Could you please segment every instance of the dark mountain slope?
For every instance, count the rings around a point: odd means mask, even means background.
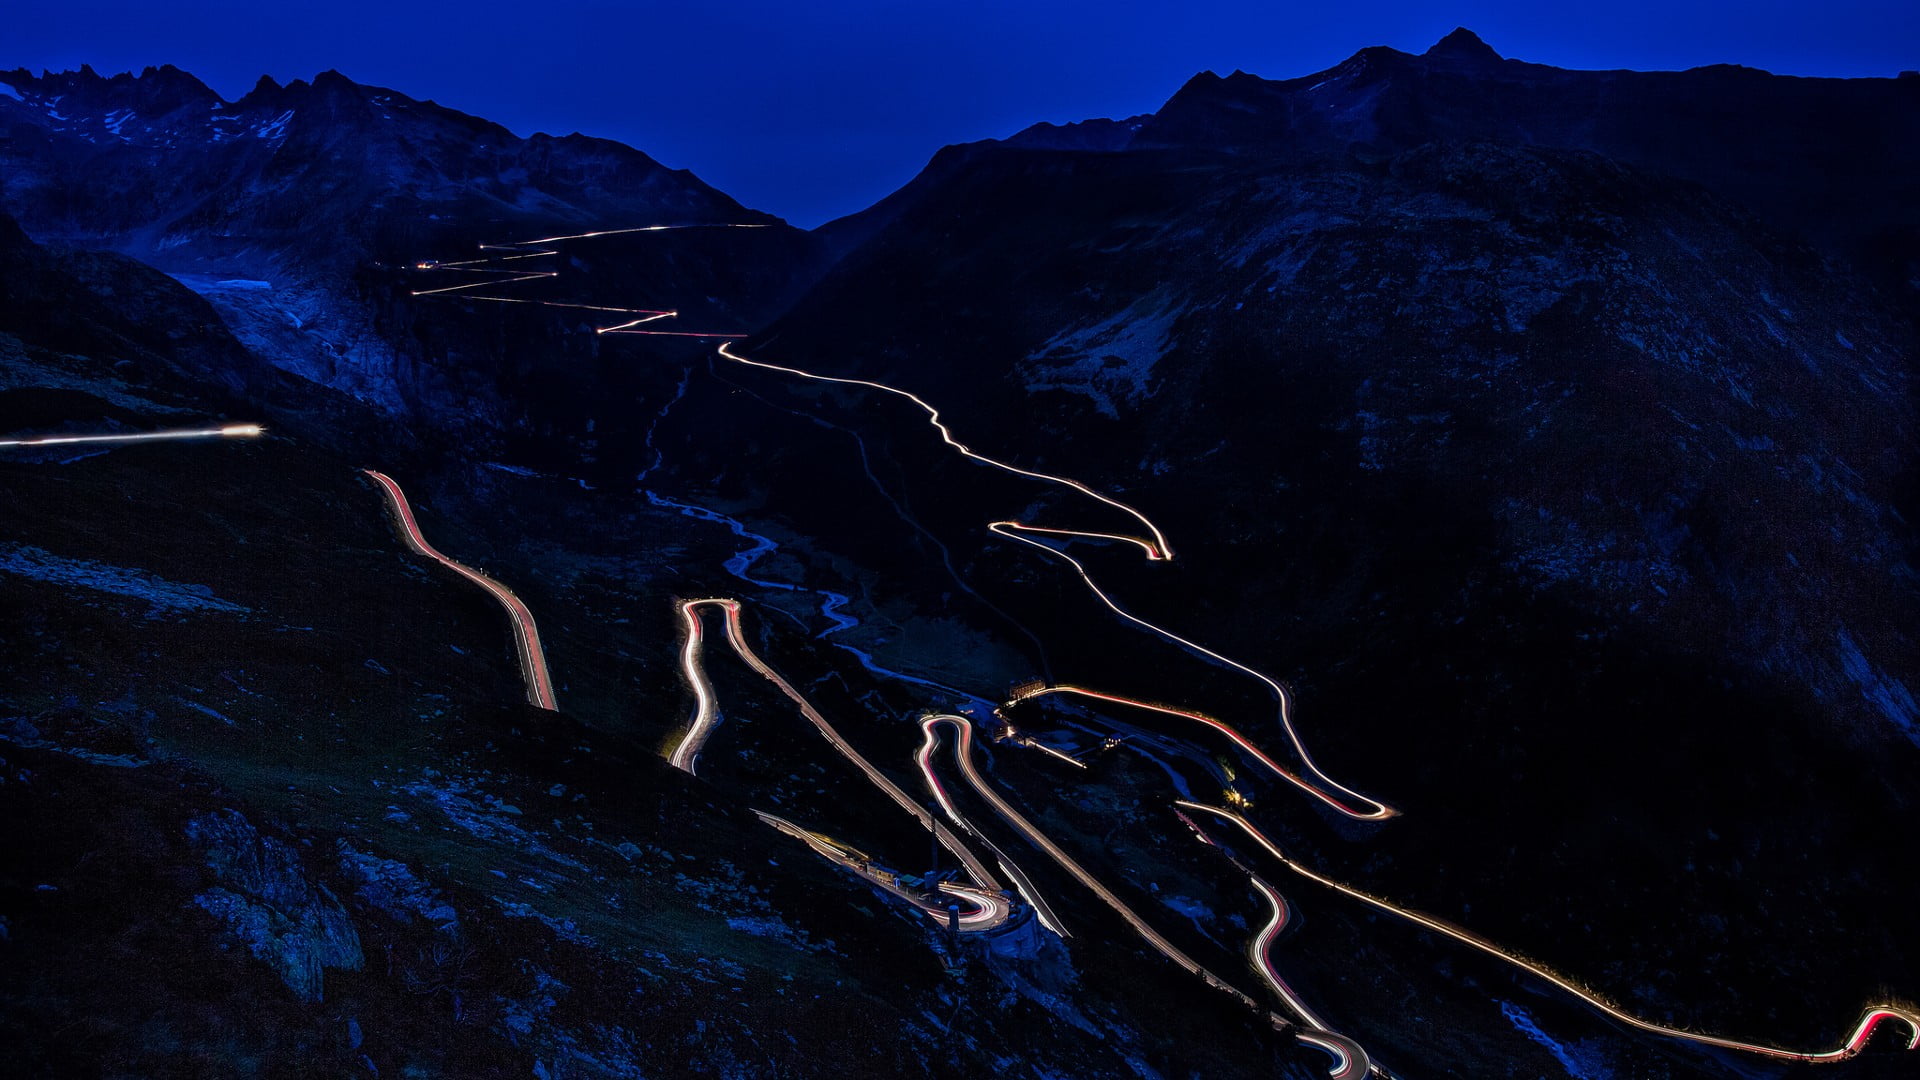
[[[1428,141],[1480,140],[1594,151],[1621,162],[1703,184],[1781,227],[1858,251],[1895,229],[1912,240],[1920,215],[1920,80],[1792,78],[1725,64],[1680,72],[1572,71],[1503,58],[1469,31],[1458,30],[1418,57],[1388,48],[1368,48],[1333,69],[1301,78],[1271,81],[1240,72],[1223,79],[1208,73],[1196,77],[1140,128],[1131,145],[1191,146],[1293,156],[1394,153]]]
[[[1378,158],[1431,142],[1481,141],[1591,151],[1638,168],[1702,184],[1774,225],[1866,267],[1871,277],[1915,303],[1920,284],[1920,78],[1844,79],[1784,77],[1730,64],[1674,72],[1576,71],[1505,58],[1464,28],[1417,56],[1386,47],[1367,48],[1330,70],[1274,81],[1243,72],[1197,74],[1155,113],[1123,121],[1091,120],[1075,125],[1038,125],[1002,141],[1013,147],[1113,151],[1169,147],[1289,160]],[[847,248],[916,197],[972,148],[998,144],[990,142],[943,149],[920,177],[878,205],[821,228],[832,243]]]
[[[1856,265],[1698,183],[1543,138],[1488,141],[1525,124],[1462,130],[1449,113],[1366,112],[1389,130],[1364,156],[1287,152],[1284,103],[1311,86],[1227,79],[1220,126],[1196,120],[1191,87],[1122,151],[1067,151],[978,144],[943,155],[891,218],[747,352],[773,362],[884,381],[922,394],[970,446],[1118,492],[1167,527],[1180,560],[1142,567],[1135,552],[1082,550],[1096,576],[1136,612],[1300,686],[1308,741],[1335,777],[1408,810],[1375,841],[1341,839],[1288,798],[1263,804],[1264,819],[1375,886],[1599,980],[1616,997],[1699,1028],[1802,1008],[1840,1017],[1884,986],[1914,985],[1920,945],[1896,913],[1916,901],[1897,836],[1916,805],[1920,626],[1915,617],[1913,323]],[[975,498],[997,482],[923,452],[924,428],[906,414],[877,424],[902,494],[995,600],[1046,640],[1057,678],[1223,712],[1276,739],[1257,685],[1181,657],[1118,625],[1057,567],[984,534]],[[1807,114],[1850,100],[1880,132],[1907,122],[1893,86],[1835,87],[1782,80],[1782,95],[1808,84]],[[1907,213],[1891,172],[1855,179],[1854,224]],[[1124,528],[1067,497],[998,512],[1073,528]],[[1454,46],[1388,64],[1446,81],[1490,59]],[[1687,73],[1636,85],[1648,108],[1720,75]],[[1376,120],[1313,121],[1344,140]]]
[[[87,70],[35,77],[21,70],[3,76],[18,97],[0,97],[9,206],[42,239],[112,246],[179,265],[263,254],[296,254],[309,263],[348,265],[370,258],[403,261],[485,225],[501,238],[620,226],[699,221],[774,222],[770,216],[751,212],[686,172],[670,170],[625,145],[578,135],[518,137],[498,125],[379,87],[360,86],[334,71],[283,86],[266,79],[238,101],[225,102],[191,76],[170,67],[104,79]]]
[[[11,92],[0,96],[0,206],[41,242],[121,251],[168,271],[207,296],[246,345],[269,362],[421,426],[485,440],[507,429],[582,425],[578,412],[525,393],[527,356],[544,354],[563,327],[551,318],[495,319],[484,334],[465,334],[471,306],[442,301],[407,304],[409,291],[452,283],[400,272],[416,260],[473,259],[477,245],[638,226],[726,222],[766,226],[729,235],[710,230],[626,246],[617,265],[595,265],[592,279],[620,305],[680,309],[716,329],[758,326],[785,305],[814,262],[814,243],[802,233],[624,145],[578,135],[518,137],[498,125],[386,89],[357,85],[334,71],[283,86],[266,79],[238,101],[226,102],[184,72],[166,67],[132,75],[0,73]],[[622,400],[631,389],[588,383],[578,397]]]
[[[809,777],[799,790],[735,789],[673,771],[660,758],[686,722],[670,596],[725,591],[734,539],[723,528],[570,480],[408,452],[376,431],[352,438],[330,426],[326,442],[276,428],[262,440],[7,449],[0,473],[0,810],[10,825],[0,849],[0,1020],[19,1075],[520,1077],[978,1075],[1015,1060],[1042,1074],[1114,1077],[1192,1067],[1210,1075],[1310,1077],[1304,1053],[1245,1014],[1173,997],[1195,985],[1108,934],[1074,955],[1003,955],[966,947],[968,978],[944,972],[939,928],[752,818],[762,806],[862,838],[912,866],[924,839],[880,798],[815,738],[785,749],[779,771]],[[0,431],[125,431],[210,424],[247,404],[338,398],[248,358],[194,295],[125,256],[51,253],[0,230]],[[540,618],[565,713],[524,707],[501,610],[474,587],[407,553],[357,466],[372,461],[404,478],[432,541],[510,580]],[[729,706],[728,752],[741,753],[797,723],[750,672],[717,669]],[[827,651],[775,609],[753,607],[755,644],[803,682]],[[916,730],[854,723],[876,756],[903,772]],[[836,712],[881,688],[855,671]]]

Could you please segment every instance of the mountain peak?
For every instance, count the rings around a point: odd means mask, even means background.
[[[320,73],[313,78],[311,85],[316,92],[332,95],[351,94],[361,89],[358,85],[336,69],[329,69]]]
[[[1480,60],[1497,61],[1503,59],[1499,53],[1486,43],[1474,32],[1464,27],[1457,27],[1429,48],[1424,55],[1431,57],[1467,60]]]

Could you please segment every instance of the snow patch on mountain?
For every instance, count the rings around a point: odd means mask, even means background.
[[[179,274],[174,277],[212,303],[236,338],[252,352],[282,370],[341,391],[391,414],[405,412],[406,402],[393,374],[401,366],[391,346],[359,322],[356,311],[344,310],[329,292],[289,279],[277,283],[259,279]]]
[[[1869,704],[1894,723],[1909,740],[1920,746],[1920,707],[1910,689],[1900,680],[1872,664],[1846,629],[1842,627],[1836,636],[1842,670],[1860,691]]]
[[[294,115],[294,111],[289,109],[282,112],[272,119],[255,126],[250,133],[256,137],[266,140],[271,140],[284,138],[287,127]]]
[[[1061,390],[1088,396],[1102,415],[1117,419],[1120,406],[1133,406],[1150,395],[1154,384],[1154,369],[1173,347],[1173,326],[1185,309],[1168,293],[1158,292],[1145,296],[1122,311],[1100,321],[1061,332],[1027,356],[1020,370],[1027,377],[1026,391]]]
[[[1501,1012],[1514,1027],[1529,1038],[1547,1049],[1576,1080],[1611,1080],[1616,1074],[1606,1063],[1600,1052],[1585,1040],[1570,1044],[1560,1042],[1547,1034],[1525,1010],[1516,1005],[1502,1001]]]
[[[148,618],[158,618],[167,613],[201,611],[241,614],[250,611],[246,607],[218,598],[205,586],[167,581],[140,570],[87,560],[65,558],[28,544],[0,544],[0,572],[44,581],[61,586],[81,588],[144,601],[150,605]]]

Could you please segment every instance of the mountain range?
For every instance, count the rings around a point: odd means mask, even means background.
[[[1909,836],[1920,776],[1920,444],[1920,79],[1794,79],[1726,65],[1680,72],[1570,71],[1505,58],[1463,29],[1418,55],[1377,47],[1303,78],[1198,74],[1152,115],[1049,126],[939,151],[916,179],[866,211],[805,232],[611,141],[531,135],[330,73],[226,100],[179,69],[0,75],[0,430],[44,435],[261,421],[260,442],[1,451],[0,796],[22,830],[0,862],[0,948],[13,954],[0,1020],[30,1075],[712,1075],[1321,1076],[1328,1057],[1168,964],[1078,880],[1010,830],[989,831],[1073,930],[970,943],[758,819],[763,811],[917,875],[929,841],[708,631],[713,687],[687,689],[681,599],[739,597],[746,638],[885,772],[911,788],[923,712],[1002,703],[990,778],[1184,952],[1254,990],[1247,944],[1265,918],[1237,837],[1222,858],[1168,803],[1231,793],[1300,864],[1497,941],[1653,1023],[1778,1046],[1830,1049],[1868,1001],[1910,1006],[1920,988]],[[1643,1032],[1337,893],[1276,876],[1296,916],[1272,952],[1297,990],[1391,1076],[1772,1077],[1813,1070]],[[1111,709],[1004,700],[1031,680],[1203,711],[1273,749],[1287,746],[1268,690],[1237,663],[1282,679],[1317,767],[1402,812],[1362,824],[1256,776],[1247,756]],[[510,585],[539,619],[560,711],[521,704],[508,629],[486,594],[408,554],[362,467],[401,478],[433,543]],[[1141,521],[1036,475],[1071,478],[1162,526],[1177,558],[1142,560],[1136,545],[1060,541],[1087,578],[988,524],[1132,536]],[[709,691],[723,715],[695,777],[664,761]],[[1900,1076],[1912,1064],[1886,1035],[1824,1076]],[[1013,728],[1077,758],[1076,768],[1028,751]]]

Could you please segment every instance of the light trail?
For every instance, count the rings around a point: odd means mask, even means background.
[[[1092,579],[1083,564],[1065,552],[1011,530],[1019,527],[1017,522],[1002,521],[989,524],[990,531],[1034,547],[1071,565],[1084,583],[1105,606],[1124,619],[1183,647],[1253,677],[1267,687],[1277,701],[1281,726],[1308,773],[1321,783],[1353,799],[1363,809],[1355,809],[1326,791],[1283,769],[1228,727],[1199,714],[1178,712],[1118,698],[1108,700],[1179,714],[1207,723],[1230,735],[1238,744],[1255,754],[1279,774],[1342,813],[1354,819],[1377,821],[1397,816],[1398,812],[1385,804],[1343,786],[1318,768],[1295,729],[1291,715],[1291,696],[1280,683],[1266,675],[1132,614],[1113,601]],[[1102,696],[1089,691],[1074,690],[1090,696]]]
[[[546,256],[559,254],[557,251],[529,251],[519,254],[504,256],[489,256],[471,260],[449,261],[423,261],[415,264],[413,269],[425,271],[433,270],[458,269]],[[520,250],[514,247],[482,244],[478,247],[482,250]]]
[[[1616,1021],[1647,1033],[1718,1048],[1767,1056],[1775,1059],[1817,1063],[1845,1060],[1861,1052],[1879,1025],[1890,1020],[1905,1024],[1912,1034],[1905,1047],[1909,1051],[1920,1049],[1920,1016],[1892,1005],[1870,1005],[1849,1037],[1837,1049],[1821,1052],[1797,1052],[1766,1045],[1696,1033],[1636,1018],[1544,967],[1508,953],[1489,940],[1424,913],[1403,908],[1326,877],[1288,857],[1248,820],[1231,810],[1180,799],[1176,805],[1213,814],[1236,825],[1283,866],[1305,878],[1380,910],[1466,945],[1545,980]]]
[[[1207,715],[1105,693],[1071,685],[1041,688],[1018,699],[1029,700],[1053,694],[1074,695],[1196,721],[1226,736],[1238,747],[1275,774],[1348,816],[1371,820],[1394,815],[1392,810],[1375,804],[1376,808],[1372,813],[1356,813],[1341,802],[1278,763],[1232,727]],[[1301,747],[1303,759],[1310,763]],[[1286,721],[1284,710],[1281,718]]]
[[[800,369],[753,360],[730,350],[729,346],[723,345],[718,348],[719,355],[741,365],[779,372],[819,382],[870,388],[906,399],[923,410],[943,441],[965,457],[1016,475],[1065,486],[1126,513],[1142,524],[1152,535],[1152,542],[1137,538],[1104,533],[1083,533],[1064,530],[1044,530],[1056,534],[1122,540],[1144,549],[1149,561],[1171,560],[1173,553],[1162,531],[1139,510],[1070,478],[1025,469],[976,452],[955,438],[936,408],[912,393],[881,383],[859,379],[820,375]]]
[[[1266,923],[1249,942],[1248,957],[1255,969],[1274,992],[1303,1023],[1312,1028],[1325,1030],[1328,1026],[1297,994],[1284,980],[1272,964],[1270,948],[1289,923],[1290,911],[1285,898],[1259,877],[1249,874],[1251,882],[1270,906],[1270,916]]]
[[[105,444],[219,438],[250,438],[262,435],[265,429],[257,424],[235,424],[211,428],[166,430],[153,432],[118,434],[41,436],[16,439],[0,439],[0,447],[28,447],[82,444]]]
[[[956,730],[954,757],[969,785],[1004,819],[1128,923],[1141,938],[1174,963],[1248,1007],[1263,1012],[1255,1000],[1200,965],[1146,923],[1130,907],[1009,804],[999,797],[977,772],[972,757],[972,725],[964,718],[950,713],[927,716],[921,723],[925,739],[916,757],[928,787],[951,818],[959,815],[931,766],[931,757],[938,744],[937,729],[944,724]]]
[[[587,239],[635,233],[685,230],[689,229],[718,228],[751,229],[772,227],[771,223],[691,223],[674,225],[655,225],[596,231],[528,240],[512,245],[497,245],[501,247],[518,247],[554,243],[567,240]]]
[[[509,589],[494,579],[445,556],[427,542],[420,532],[408,500],[397,482],[381,472],[365,468],[364,473],[382,487],[405,540],[415,552],[431,558],[487,591],[506,609],[512,624],[516,647],[529,701],[541,709],[558,710],[536,624],[525,604]]]
[[[738,332],[702,332],[634,330],[621,327],[598,328],[597,334],[621,334],[641,336],[665,336],[710,339],[741,339],[751,335]]]
[[[1374,1071],[1387,1076],[1385,1070],[1376,1066],[1358,1042],[1333,1030],[1291,987],[1273,964],[1271,948],[1290,921],[1290,907],[1280,893],[1218,844],[1196,823],[1177,808],[1175,813],[1201,842],[1222,852],[1237,868],[1246,873],[1255,889],[1270,906],[1269,919],[1249,942],[1247,955],[1251,965],[1277,997],[1301,1022],[1304,1028],[1296,1033],[1297,1040],[1326,1052],[1334,1059],[1328,1074],[1335,1080],[1356,1080]]]
[[[1007,732],[1009,741],[1016,745],[1040,751],[1058,760],[1084,771],[1088,768],[1087,764],[1079,759],[1027,736],[1018,735],[1009,724]]]
[[[790,699],[829,743],[897,804],[934,833],[936,839],[964,865],[973,880],[988,890],[999,891],[1000,885],[989,869],[946,826],[911,798],[846,741],[814,706],[756,654],[747,642],[740,620],[741,605],[736,599],[715,598],[684,601],[680,604],[688,637],[682,651],[682,664],[694,685],[697,701],[696,713],[688,733],[669,761],[690,774],[700,749],[711,732],[716,714],[712,691],[700,664],[699,623],[694,609],[705,606],[717,606],[725,612],[728,643],[742,660]],[[689,742],[694,746],[682,755]]]
[[[732,601],[684,601],[680,606],[684,631],[680,660],[683,673],[696,694],[696,710],[688,729],[669,759],[671,766],[696,776],[697,756],[719,718],[713,690],[700,659],[702,628],[696,608],[704,604],[732,604]]]
[[[414,290],[410,294],[417,297],[441,295],[490,286],[506,285],[528,280],[547,279],[557,277],[559,273],[552,271],[525,273],[498,279],[490,278],[486,280],[424,290]],[[468,273],[491,273],[490,271],[479,269],[467,269]],[[497,299],[488,297],[473,296],[466,299]]]
[[[1034,910],[1042,925],[1062,938],[1072,937],[1063,922],[1046,902],[1043,896],[1013,861],[959,812],[932,770],[931,757],[937,746],[937,739],[930,722],[923,721],[923,743],[914,757],[932,793],[951,822],[976,838],[992,852],[1004,872],[1015,881],[1016,888]],[[971,727],[961,720],[963,729],[970,745]]]
[[[1331,1080],[1356,1080],[1369,1074],[1374,1068],[1368,1056],[1359,1044],[1345,1036],[1328,1030],[1301,1030],[1296,1033],[1297,1040],[1325,1051],[1333,1057],[1334,1063],[1329,1072]]]
[[[664,318],[672,317],[678,313],[671,312],[661,312],[647,315],[629,322],[602,328],[596,328],[596,334],[628,331],[633,327]]]
[[[412,269],[423,272],[444,271],[488,275],[484,280],[410,292],[415,297],[445,296],[460,299],[618,313],[644,317],[610,326],[596,327],[596,334],[626,334],[640,336],[666,336],[705,339],[742,338],[748,335],[734,332],[651,331],[633,329],[641,324],[678,316],[678,311],[619,307],[475,294],[466,290],[558,277],[560,272],[498,268],[493,264],[560,255],[560,250],[543,246],[563,241],[587,239],[628,234],[702,228],[768,228],[770,224],[717,223],[697,223],[680,225],[659,225],[594,231],[499,244],[478,244],[480,251],[513,253],[476,259],[449,261],[423,260],[412,264]]]
[[[1291,695],[1273,678],[1128,612],[1101,590],[1080,562],[1061,550],[1033,539],[1024,533],[1127,542],[1142,548],[1150,561],[1170,560],[1173,554],[1163,532],[1143,512],[1070,478],[1024,469],[973,451],[954,437],[935,407],[911,392],[869,380],[820,375],[801,369],[749,359],[724,344],[717,349],[721,357],[746,366],[784,373],[813,381],[870,388],[907,399],[923,410],[943,441],[964,456],[1014,474],[1066,486],[1123,511],[1145,526],[1152,536],[1151,541],[1119,534],[1037,527],[1010,520],[991,522],[987,528],[996,534],[1023,542],[1071,564],[1092,593],[1108,608],[1126,620],[1188,650],[1253,677],[1267,687],[1277,701],[1281,725],[1308,773],[1322,784],[1352,799],[1359,809],[1274,764],[1275,771],[1345,815],[1360,820],[1385,820],[1398,814],[1392,807],[1340,785],[1317,767],[1293,725]],[[1241,743],[1253,749],[1234,732],[1219,725]]]
[[[770,813],[753,810],[763,822],[801,841],[830,861],[889,893],[907,901],[944,927],[952,916],[947,907],[929,898],[929,894],[903,887],[894,873],[873,866],[862,856],[826,837]],[[1015,910],[1005,897],[989,890],[944,881],[938,886],[937,893],[958,902],[964,908],[953,922],[959,932],[983,932],[1003,926],[1013,917]]]
[[[1249,874],[1250,881],[1271,907],[1270,919],[1249,943],[1248,955],[1255,969],[1272,990],[1300,1020],[1305,1028],[1295,1035],[1298,1040],[1329,1053],[1335,1060],[1328,1074],[1335,1080],[1357,1080],[1375,1070],[1370,1057],[1356,1041],[1331,1029],[1320,1016],[1303,1001],[1279,973],[1272,960],[1271,947],[1288,922],[1289,909],[1285,898],[1257,875]]]

